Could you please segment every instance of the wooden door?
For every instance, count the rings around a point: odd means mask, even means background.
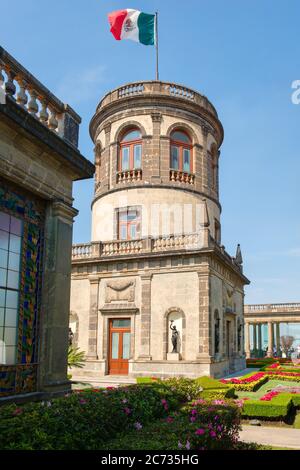
[[[130,355],[131,334],[130,323],[130,319],[123,319],[111,319],[109,322],[109,374],[114,375],[128,375],[128,362]]]

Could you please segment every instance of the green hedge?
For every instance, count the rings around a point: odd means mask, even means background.
[[[293,404],[296,407],[300,407],[300,394],[290,394]]]
[[[277,419],[277,420],[285,418],[289,413],[293,405],[292,398],[291,394],[286,394],[282,393],[275,397],[271,401],[251,400],[246,400],[243,407],[242,414],[243,417]]]

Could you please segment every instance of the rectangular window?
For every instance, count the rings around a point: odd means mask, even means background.
[[[171,149],[171,169],[179,170],[179,147],[175,146],[172,146]]]
[[[117,223],[118,227],[117,231],[118,235],[117,236],[119,240],[129,240],[136,239],[140,237],[140,209],[123,209],[118,211],[117,212]]]
[[[134,163],[133,168],[136,169],[140,169],[141,167],[141,161],[142,147],[139,143],[138,145],[134,145]]]
[[[0,364],[12,364],[16,363],[16,347],[17,343],[18,311],[20,280],[20,271],[23,223],[20,219],[9,215],[0,211]]]
[[[127,171],[129,170],[130,160],[130,148],[128,147],[122,147],[122,156],[121,167],[121,171]]]
[[[189,170],[191,169],[190,160],[190,150],[185,148],[183,150],[183,171],[188,173],[192,172]]]

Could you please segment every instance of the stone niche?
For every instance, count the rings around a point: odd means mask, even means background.
[[[167,346],[167,361],[177,361],[182,358],[183,342],[183,336],[184,322],[183,313],[180,309],[174,308],[175,309],[170,309],[166,316],[167,324],[167,339],[168,337]],[[172,326],[176,326],[176,328],[179,333],[177,347],[177,353],[173,352],[172,335],[172,331],[170,328],[171,322],[172,320]]]
[[[106,282],[105,293],[105,303],[108,304],[122,302],[122,303],[126,302],[131,303],[135,301],[135,292],[136,280],[120,279],[118,280],[112,280]]]

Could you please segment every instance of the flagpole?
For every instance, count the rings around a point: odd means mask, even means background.
[[[158,10],[155,14],[155,33],[156,51],[156,81],[159,81],[159,58],[158,41]]]

